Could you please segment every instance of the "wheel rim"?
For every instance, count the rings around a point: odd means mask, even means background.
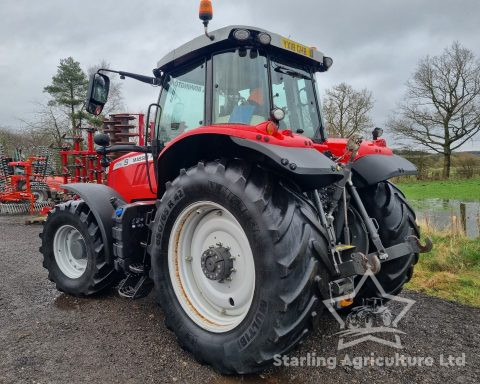
[[[169,275],[177,298],[186,314],[199,326],[211,332],[220,333],[230,331],[240,324],[247,314],[252,303],[255,286],[255,270],[253,254],[247,237],[240,224],[229,211],[217,203],[202,201],[193,204],[184,209],[177,218],[173,226],[169,241],[168,254]],[[225,266],[229,269],[224,271]]]
[[[64,225],[57,230],[54,237],[53,245],[55,260],[62,273],[64,273],[68,278],[75,279],[81,277],[85,271],[87,266],[87,259],[86,244],[82,235],[75,227],[68,225]]]
[[[33,197],[34,195],[34,200],[37,202],[43,202],[47,200],[47,199],[43,191],[32,191]]]

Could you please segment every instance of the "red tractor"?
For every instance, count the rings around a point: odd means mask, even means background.
[[[153,287],[165,315],[166,324],[176,335],[182,347],[222,373],[248,373],[268,367],[276,354],[286,353],[310,333],[324,308],[323,299],[335,302],[338,308],[380,295],[374,284],[365,283],[353,300],[335,300],[355,295],[355,283],[370,268],[388,294],[397,294],[412,275],[419,253],[430,247],[419,245],[415,214],[400,190],[388,181],[392,177],[417,173],[412,163],[392,153],[376,129],[373,140],[327,138],[314,74],[328,70],[333,60],[314,49],[259,28],[231,26],[208,33],[211,3],[204,0],[200,9],[206,32],[163,57],[153,71],[153,77],[118,71],[119,75],[160,87],[159,101],[148,106],[147,129],[152,115],[154,129],[146,145],[109,145],[108,135],[97,134],[95,141],[109,174],[107,184],[71,184],[64,186],[79,198],[59,205],[48,216],[42,235],[43,264],[59,290],[75,296],[88,296],[119,283],[119,295],[134,299],[147,295]],[[99,70],[91,79],[85,108],[94,115],[100,114],[109,94],[108,70]],[[110,162],[106,155],[120,151],[128,153]]]

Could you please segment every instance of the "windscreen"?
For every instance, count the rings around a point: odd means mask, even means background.
[[[255,49],[237,49],[236,51],[226,52],[213,56],[213,69],[214,73],[213,86],[213,124],[219,124],[231,123],[255,125],[269,119],[270,104],[269,99],[267,63],[266,57]]]
[[[296,133],[300,133],[308,137],[313,138],[318,135],[320,127],[319,110],[315,96],[314,87],[315,86],[310,73],[303,69],[293,67],[272,59],[270,63],[271,68],[273,103],[274,108],[280,108],[284,110],[285,114],[285,118],[280,123],[280,129],[289,129]]]

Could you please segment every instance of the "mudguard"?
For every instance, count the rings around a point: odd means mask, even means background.
[[[114,209],[110,201],[113,196],[119,199],[120,204],[125,204],[121,196],[113,189],[105,185],[99,184],[76,183],[74,184],[63,185],[62,188],[74,193],[86,202],[94,216],[100,229],[105,250],[105,256],[106,260],[109,264],[113,264],[113,253],[112,246],[113,242],[112,235],[113,219]]]
[[[233,142],[239,146],[253,150],[262,154],[272,161],[275,166],[282,171],[286,172],[289,177],[305,190],[310,190],[331,184],[343,178],[343,174],[334,162],[322,153],[313,148],[297,147],[291,147],[268,144],[263,142],[248,140],[236,137],[230,137]]]
[[[264,134],[260,135],[258,131],[248,132],[227,127],[229,132],[200,132],[202,128],[189,131],[182,136],[176,138],[165,147],[159,156],[156,163],[158,187],[158,198],[161,198],[165,190],[165,183],[172,181],[176,178],[182,168],[187,169],[201,161],[211,161],[222,158],[242,158],[270,167],[294,181],[305,191],[334,183],[343,177],[343,173],[337,169],[336,164],[326,156],[312,147],[306,145],[307,141],[300,137],[292,138],[286,137],[285,141],[292,145],[280,145],[282,141],[272,136],[271,138]],[[242,138],[234,135],[239,133],[248,134],[253,138]],[[259,137],[263,138],[261,142]]]
[[[411,175],[417,175],[417,169],[414,164],[402,157],[397,155],[388,156],[384,155],[367,155],[356,160],[353,166],[353,181],[356,186],[363,187],[376,184],[389,179],[393,177]]]

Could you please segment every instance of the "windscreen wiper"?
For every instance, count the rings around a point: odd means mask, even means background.
[[[285,67],[279,65],[274,67],[274,71],[284,74],[288,75],[294,78],[301,78],[307,80],[311,80],[311,78],[301,73]]]

